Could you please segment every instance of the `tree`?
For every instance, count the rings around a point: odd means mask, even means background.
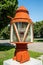
[[[0,0],[0,39],[2,37],[8,39],[10,36],[10,31],[8,25],[9,23],[10,25],[10,19],[6,16],[11,16],[12,18],[15,14],[15,12],[18,7],[18,0]]]
[[[10,26],[6,26],[6,27],[2,29],[0,37],[2,39],[10,39]]]
[[[43,21],[41,21],[41,25],[40,32],[40,37],[43,38]]]
[[[37,21],[39,22],[35,22],[34,25],[34,37],[41,37],[39,38],[43,37],[43,21]]]
[[[18,1],[16,0],[0,0],[0,30],[5,27],[10,23],[10,19],[7,18],[7,16],[12,16],[13,17],[18,6]]]

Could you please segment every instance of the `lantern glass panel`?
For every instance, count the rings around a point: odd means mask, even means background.
[[[31,37],[30,26],[28,30],[28,31],[25,42],[30,42],[31,41]]]
[[[13,22],[13,42],[19,42],[17,35],[17,33],[16,32],[18,32],[19,37],[21,42],[23,42],[23,39],[24,35],[26,31],[26,29],[29,23],[20,22],[16,22],[15,24],[17,29],[17,31],[16,30],[15,32],[14,24]],[[30,42],[31,40],[31,38],[30,27],[29,27],[26,37],[25,41],[24,42]]]
[[[26,28],[28,24],[29,23],[20,22],[16,23],[16,24],[18,31],[20,38],[21,42],[23,39]]]

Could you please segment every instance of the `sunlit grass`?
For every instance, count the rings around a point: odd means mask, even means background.
[[[41,55],[43,55],[43,53],[36,52],[32,51],[29,51],[30,55],[30,57],[36,58],[40,56]]]

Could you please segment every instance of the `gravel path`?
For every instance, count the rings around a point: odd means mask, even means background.
[[[38,52],[42,52],[43,54],[43,42],[33,42],[35,43],[28,44],[28,49],[34,51]],[[0,40],[0,44],[7,45],[9,45],[10,41],[11,40]]]

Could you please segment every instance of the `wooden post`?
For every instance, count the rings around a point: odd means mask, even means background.
[[[20,40],[21,42],[20,38],[17,28],[15,23],[14,22],[14,27],[17,37],[20,43]]]

